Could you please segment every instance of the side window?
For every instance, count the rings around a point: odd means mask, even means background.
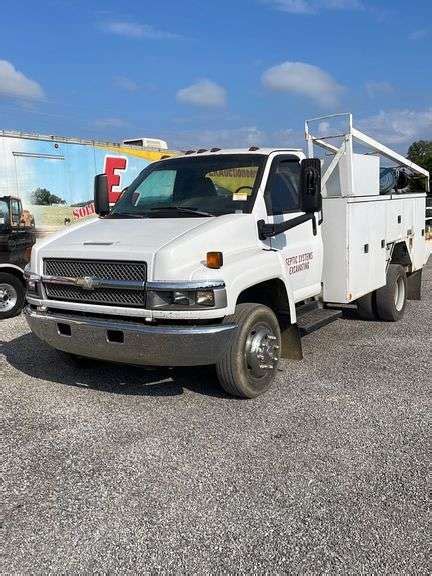
[[[21,213],[21,203],[17,200],[11,200],[11,222],[12,226],[18,226],[20,225]]]
[[[268,215],[276,215],[298,210],[299,206],[300,161],[291,159],[287,160],[279,159],[273,161],[269,179],[265,193],[265,199]]]
[[[3,201],[0,200],[0,229],[5,227],[8,225],[9,219],[9,208],[7,202]]]

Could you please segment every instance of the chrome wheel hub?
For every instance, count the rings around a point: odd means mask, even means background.
[[[405,284],[402,277],[400,276],[397,280],[395,290],[395,306],[397,311],[400,312],[402,309],[404,305],[405,297]]]
[[[16,304],[18,299],[17,293],[14,287],[8,284],[0,284],[0,312],[8,312],[12,310]]]
[[[259,324],[253,327],[246,340],[246,345],[245,356],[247,367],[254,377],[261,377],[267,374],[276,368],[279,357],[279,347],[278,340],[271,327],[266,324]]]

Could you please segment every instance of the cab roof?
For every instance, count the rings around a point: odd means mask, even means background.
[[[298,155],[299,151],[302,155],[304,152],[302,148],[260,148],[257,146],[252,146],[249,148],[210,148],[209,150],[202,148],[195,150],[187,150],[177,156],[171,156],[168,158],[161,158],[162,161],[172,159],[201,157],[204,156],[212,156],[234,154],[238,154],[253,155],[260,154],[263,156],[268,156],[275,152]]]
[[[252,146],[249,148],[243,148],[223,149],[217,148],[205,149],[189,150],[184,152],[181,156],[206,156],[218,154],[248,154],[257,155],[255,154],[269,155],[272,153],[277,152],[292,153],[303,152],[303,148],[278,148],[262,147]]]

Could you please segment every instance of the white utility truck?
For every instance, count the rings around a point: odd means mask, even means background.
[[[428,172],[352,127],[352,115],[337,115],[306,122],[307,156],[299,149],[287,149],[199,150],[152,163],[142,171],[112,208],[108,202],[105,174],[95,180],[95,206],[99,218],[60,233],[35,247],[26,273],[28,286],[26,316],[32,331],[46,343],[70,355],[138,365],[169,366],[215,365],[221,386],[230,394],[250,398],[265,392],[272,383],[280,358],[301,358],[301,336],[339,317],[343,305],[356,304],[362,318],[396,321],[402,317],[407,299],[420,299],[422,269],[427,259],[425,236],[425,199],[429,184]],[[330,123],[347,123],[341,132],[323,135]],[[381,165],[379,156],[396,163],[393,172]],[[316,146],[325,151],[323,159],[315,157]],[[368,153],[359,154],[353,146],[367,147]],[[318,122],[316,133],[311,127]]]

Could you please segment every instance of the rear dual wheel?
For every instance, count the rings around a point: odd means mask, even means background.
[[[407,279],[405,270],[401,265],[395,264],[390,264],[387,273],[386,285],[376,290],[375,292],[368,294],[357,300],[357,307],[359,315],[362,319],[370,320],[374,320],[378,319],[392,322],[400,320],[404,314],[406,305],[407,287]]]
[[[388,321],[397,321],[403,317],[406,305],[407,287],[407,279],[405,270],[401,265],[391,264],[388,269],[386,285],[376,291],[376,307],[378,316],[381,320]]]
[[[237,305],[234,315],[225,318],[224,323],[234,323],[239,327],[234,340],[222,359],[217,363],[216,368],[219,381],[224,390],[231,395],[246,398],[253,398],[267,391],[270,387],[274,379],[279,361],[281,345],[281,335],[278,321],[272,310],[265,305],[250,303],[244,303]]]

